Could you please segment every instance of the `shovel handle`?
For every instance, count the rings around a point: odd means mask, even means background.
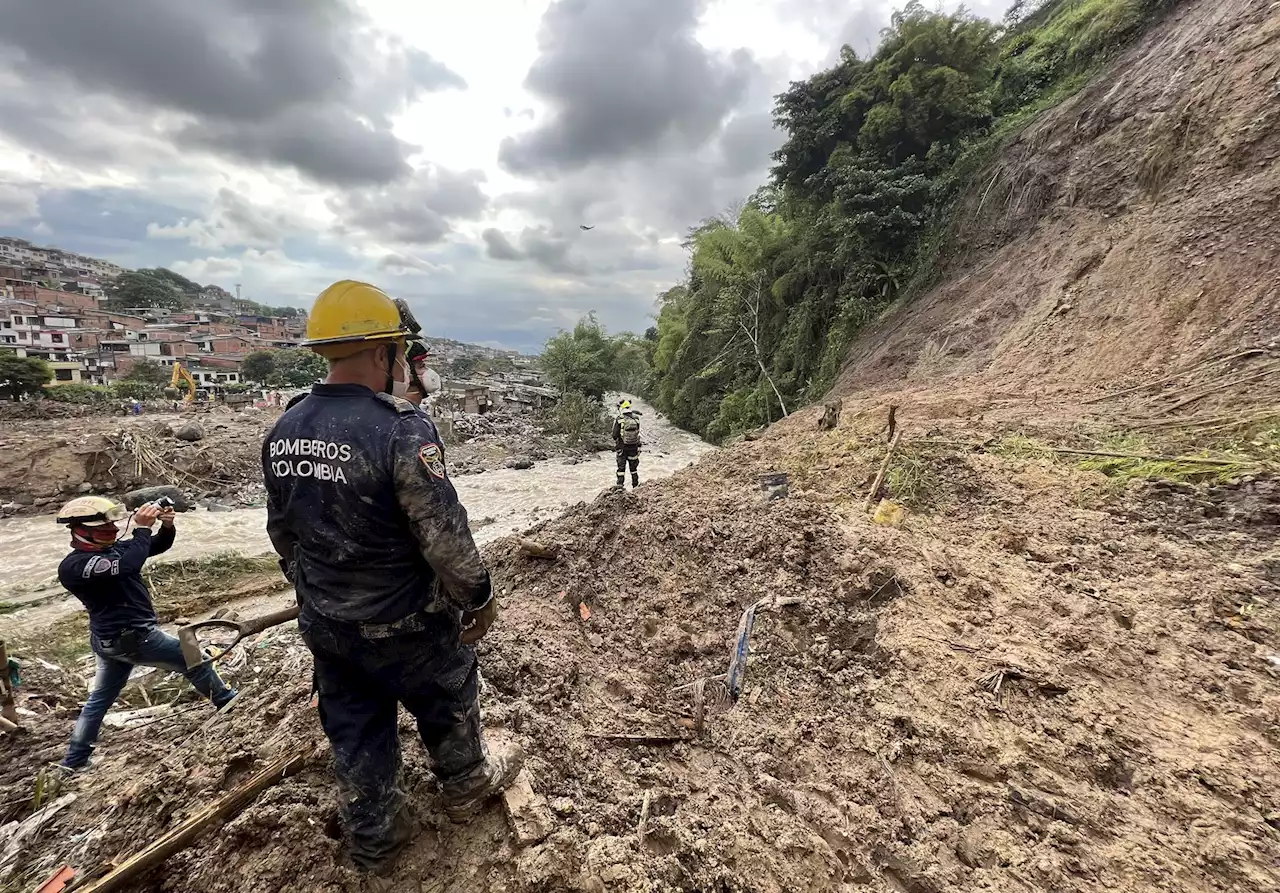
[[[300,613],[300,606],[295,605],[288,608],[246,621],[239,624],[240,636],[252,635],[274,626],[296,619]]]

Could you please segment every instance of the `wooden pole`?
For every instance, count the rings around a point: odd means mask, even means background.
[[[900,428],[894,434],[890,442],[884,458],[864,503],[864,512],[870,510],[875,498],[879,492],[888,468],[901,436],[902,432]]]
[[[294,754],[280,757],[261,772],[237,788],[229,792],[211,806],[187,820],[111,871],[100,879],[85,886],[74,886],[76,893],[105,893],[122,889],[193,842],[213,825],[224,821],[245,807],[263,791],[280,781],[300,771],[306,765],[308,754]]]

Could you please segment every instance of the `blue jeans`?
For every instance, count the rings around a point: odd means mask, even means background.
[[[97,670],[90,695],[74,727],[67,753],[61,764],[69,768],[78,768],[86,764],[98,735],[105,715],[129,680],[133,667],[137,665],[150,666],[183,674],[201,694],[210,699],[217,708],[223,706],[235,696],[235,691],[227,687],[208,662],[193,670],[187,670],[178,639],[153,626],[145,629],[136,630],[137,641],[132,649],[121,648],[120,640],[103,640],[93,637],[91,643],[97,659]]]

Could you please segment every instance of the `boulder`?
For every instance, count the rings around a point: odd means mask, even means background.
[[[534,465],[534,460],[527,456],[509,458],[504,464],[506,468],[518,470],[531,469]]]
[[[165,485],[142,488],[128,492],[124,497],[124,504],[128,509],[133,510],[146,503],[154,501],[162,497],[167,497],[173,500],[175,509],[180,512],[190,511],[193,507],[190,501],[179,488]]]
[[[171,436],[177,439],[190,442],[195,442],[203,439],[205,435],[203,430],[200,425],[194,422],[186,422],[173,425],[170,429]]]

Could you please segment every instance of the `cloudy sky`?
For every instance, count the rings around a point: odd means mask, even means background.
[[[530,351],[593,308],[612,331],[648,326],[656,295],[679,279],[687,261],[679,242],[689,227],[746,196],[764,180],[780,136],[771,126],[772,97],[788,84],[832,62],[844,42],[865,54],[899,2],[872,0],[432,0],[126,0],[3,0],[0,31],[0,232],[137,266],[164,266],[266,303],[306,306],[323,287],[338,278],[363,278],[409,300],[429,333]],[[968,9],[999,18],[1008,0],[973,0]]]

